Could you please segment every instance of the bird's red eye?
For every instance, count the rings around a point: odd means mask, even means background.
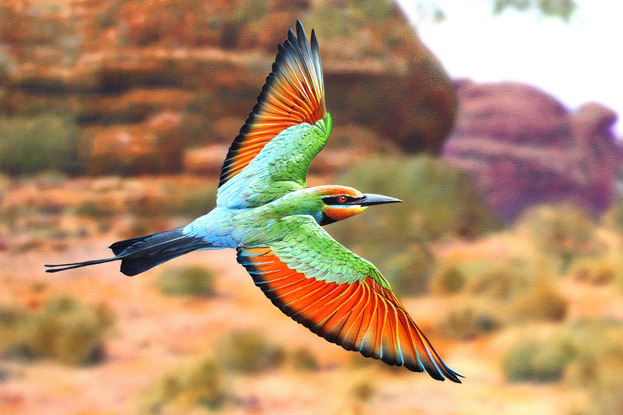
[[[343,203],[347,202],[348,198],[346,196],[342,195],[338,197],[338,201],[341,203]]]

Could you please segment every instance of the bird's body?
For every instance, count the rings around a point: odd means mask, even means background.
[[[117,242],[110,246],[115,256],[110,258],[67,264],[46,265],[53,272],[120,260],[122,273],[131,276],[144,272],[166,261],[195,250],[235,248],[240,262],[269,299],[286,314],[315,333],[347,349],[360,351],[363,355],[380,359],[391,365],[404,366],[413,371],[426,371],[437,380],[449,379],[460,384],[459,374],[447,367],[392,292],[389,284],[373,264],[353,253],[333,239],[321,226],[359,214],[369,206],[400,201],[391,197],[362,193],[352,188],[334,185],[306,187],[306,175],[310,162],[324,146],[331,133],[332,119],[325,109],[322,67],[314,31],[309,46],[302,25],[297,23],[297,37],[291,30],[288,39],[281,45],[273,69],[251,114],[232,145],[222,168],[216,206],[212,211],[183,227]]]

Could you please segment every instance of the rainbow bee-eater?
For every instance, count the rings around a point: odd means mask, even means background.
[[[359,214],[369,206],[398,202],[396,198],[364,193],[349,187],[333,185],[306,187],[306,174],[311,161],[324,146],[332,130],[332,117],[326,110],[322,64],[315,32],[308,41],[301,23],[297,21],[297,34],[290,30],[286,41],[278,46],[277,57],[255,106],[230,148],[222,167],[215,209],[183,227],[117,242],[110,245],[115,257],[68,264],[45,265],[53,272],[120,260],[122,273],[131,276],[144,272],[166,261],[195,250],[236,248],[238,261],[249,272],[255,283],[282,312],[320,336],[349,350],[418,372],[426,370],[434,379],[460,382],[459,375],[445,364],[392,291],[389,284],[373,264],[353,253],[333,239],[321,226]]]

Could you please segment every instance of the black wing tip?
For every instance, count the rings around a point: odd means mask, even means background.
[[[462,381],[458,378],[466,378],[465,376],[457,372],[453,371],[452,372],[452,376],[449,374],[446,375],[448,379],[455,383],[462,384]]]
[[[318,42],[315,29],[312,29],[310,39],[310,45],[312,50],[318,50],[319,48]]]
[[[300,20],[297,20],[296,24],[297,36],[300,45],[301,44],[307,44],[307,39],[305,31],[303,25]]]
[[[294,31],[290,28],[288,31],[288,39],[285,43],[288,41],[292,43],[296,43],[297,41],[297,35],[295,35]],[[297,29],[297,34],[298,32],[298,27]]]
[[[460,384],[463,382],[458,378],[465,378],[465,376],[453,370],[446,366],[439,370],[431,370],[425,369],[433,379],[441,381],[445,381],[447,379],[452,382]]]
[[[418,365],[420,371],[426,370],[426,371],[433,379],[441,381],[445,381],[447,379],[455,383],[462,383],[458,377],[465,378],[465,376],[455,371],[446,365],[441,359],[438,355],[439,362],[431,361],[427,362],[422,362],[421,366]]]
[[[426,369],[430,376],[435,379],[441,381],[445,381],[446,378],[455,383],[461,384],[463,382],[458,378],[465,378],[465,376],[453,370],[444,364],[442,368],[436,370],[432,370]]]

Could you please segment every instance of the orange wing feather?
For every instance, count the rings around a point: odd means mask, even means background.
[[[260,287],[268,298],[287,315],[320,336],[349,350],[359,351],[365,356],[379,359],[391,365],[404,366],[413,371],[421,372],[425,370],[435,379],[441,380],[445,377],[460,384],[459,375],[446,365],[391,291],[382,286],[370,276],[363,281],[349,284],[342,284],[309,278],[303,274],[291,269],[274,254],[269,247],[260,248],[238,248],[238,260],[252,276],[256,285]]]
[[[322,66],[315,33],[312,29],[311,48],[301,23],[297,21],[297,37],[290,29],[287,41],[278,46],[278,52],[271,73],[268,77],[255,106],[230,148],[221,171],[219,187],[241,171],[262,149],[267,143],[287,128],[305,122],[313,125],[326,115]]]

